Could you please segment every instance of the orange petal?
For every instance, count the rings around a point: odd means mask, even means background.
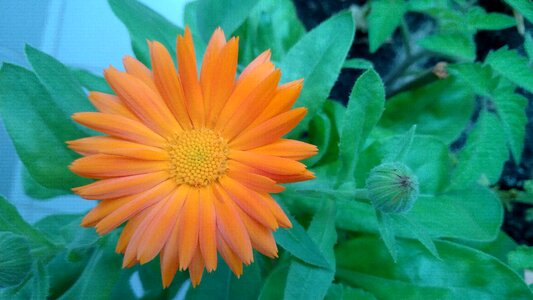
[[[220,112],[230,95],[234,86],[238,60],[238,38],[231,38],[226,45],[224,34],[221,29],[217,29],[213,35],[204,55],[204,59],[202,63],[201,77],[201,82],[204,99],[206,106],[206,113],[208,116],[208,127],[214,126]]]
[[[224,239],[220,230],[217,235],[217,243],[220,254],[226,263],[232,271],[238,278],[242,275],[243,269],[242,261],[229,246],[227,242]]]
[[[230,146],[237,149],[246,150],[265,145],[276,141],[291,130],[303,119],[307,112],[307,108],[301,107],[281,114],[253,128],[246,130],[230,142]]]
[[[70,170],[80,176],[92,178],[109,178],[143,174],[161,171],[168,169],[168,163],[163,161],[149,160],[144,160],[132,159],[115,155],[99,154],[84,157],[76,160],[69,166]]]
[[[172,193],[168,197],[158,213],[146,228],[141,239],[142,241],[137,250],[137,259],[143,264],[153,259],[161,250],[170,237],[171,232],[177,221],[188,192],[188,188],[185,186],[180,186]]]
[[[120,72],[112,67],[105,70],[104,75],[109,84],[117,94],[142,122],[162,136],[171,136],[177,132],[181,131],[181,128],[165,103],[160,96],[140,80],[133,76],[127,73]]]
[[[271,179],[279,183],[285,183],[303,181],[309,180],[315,178],[314,174],[308,170],[305,170],[303,173],[290,175],[283,175],[271,173],[258,168],[253,167],[249,165],[244,164],[237,161],[229,161],[227,166],[235,165],[239,165],[238,167],[244,171],[247,172],[260,175]]]
[[[255,153],[250,151],[246,151],[230,150],[228,157],[233,160],[237,161],[254,168],[262,170],[268,173],[284,175],[292,175],[299,174],[303,173],[306,169],[305,165],[299,162],[293,160],[267,155]]]
[[[287,139],[281,139],[272,143],[250,150],[252,152],[267,155],[276,156],[289,159],[296,160],[300,160],[308,158],[317,154],[318,148],[314,145],[299,141],[295,140]]]
[[[285,190],[284,186],[277,185],[276,182],[267,177],[245,171],[244,169],[240,168],[238,164],[234,164],[234,161],[228,161],[228,170],[227,175],[233,179],[239,182],[249,188],[255,191],[261,192],[272,193],[279,193]]]
[[[240,106],[228,120],[222,130],[225,137],[229,140],[233,139],[236,136],[249,125],[253,122],[256,117],[263,111],[265,107],[270,101],[274,95],[278,83],[281,77],[281,73],[278,68],[270,74],[261,82],[254,89],[245,99],[242,99]]]
[[[182,207],[177,215],[177,219],[166,243],[162,249],[160,256],[161,272],[163,284],[165,288],[170,285],[179,266],[179,248],[180,246],[179,241],[180,219],[182,214],[183,208],[183,204],[186,200],[191,189],[185,185],[181,185],[178,189],[179,193],[175,195],[176,199],[177,200],[182,202]]]
[[[67,142],[69,148],[83,155],[100,154],[107,154],[147,160],[167,161],[169,158],[168,153],[163,149],[136,143],[126,141],[112,137],[102,136],[92,136],[94,137],[89,137]]]
[[[278,251],[275,240],[273,236],[272,231],[268,228],[259,223],[243,211],[239,209],[239,214],[245,225],[249,234],[253,247],[258,251],[264,255],[273,258],[278,256]]]
[[[118,241],[116,247],[116,253],[124,253],[128,244],[135,232],[139,229],[139,225],[142,223],[145,218],[151,211],[154,207],[149,207],[149,208],[141,212],[129,220],[124,227],[121,233]],[[110,201],[105,201],[108,202]]]
[[[145,65],[136,59],[126,54],[123,59],[123,64],[125,68],[127,73],[132,75],[144,82],[148,86],[153,90],[156,91],[158,90],[154,84],[154,81],[152,73]]]
[[[200,282],[202,277],[205,264],[201,253],[199,249],[197,249],[197,250],[191,261],[189,268],[189,272],[193,288],[197,286]]]
[[[178,269],[179,264],[178,261],[178,254],[176,248],[176,252],[171,252],[164,247],[160,254],[160,265],[162,281],[163,288],[167,288],[171,284],[174,277]]]
[[[111,199],[131,195],[145,191],[168,179],[168,172],[155,172],[145,174],[106,179],[104,179],[79,187],[71,189],[77,194],[86,199],[97,200]]]
[[[101,113],[89,112],[82,113],[76,113],[71,116],[77,122],[85,126],[98,131],[130,141],[148,145],[161,148],[166,145],[166,141],[160,136],[141,123],[121,116]]]
[[[149,42],[151,58],[154,72],[154,80],[165,102],[183,129],[189,129],[193,127],[187,110],[186,100],[181,81],[175,68],[174,63],[169,53],[165,47],[158,42]]]
[[[195,128],[199,128],[203,126],[205,122],[205,110],[201,87],[198,78],[196,60],[193,41],[191,33],[188,27],[186,26],[184,36],[178,36],[177,41],[177,47],[178,69],[179,74],[187,101],[188,109],[190,117]]]
[[[256,91],[259,85],[270,75],[274,72],[274,66],[271,62],[266,62],[253,69],[246,77],[241,75],[232,93],[222,109],[215,125],[216,129],[220,130],[224,129],[227,124],[235,113],[242,108],[242,104]]]
[[[278,88],[274,96],[268,105],[258,117],[254,121],[251,126],[260,124],[265,121],[282,113],[289,111],[294,104],[300,94],[301,90],[303,86],[303,79],[300,79],[286,83],[278,87]]]
[[[136,229],[127,246],[125,251],[123,263],[123,267],[129,266],[133,262],[139,262],[137,255],[138,249],[144,242],[142,237],[144,236],[147,228],[154,220],[156,218],[165,202],[165,200],[162,200],[157,203],[141,211],[140,213],[149,212],[143,219]]]
[[[198,246],[198,239],[200,223],[199,220],[200,213],[199,208],[199,189],[191,188],[187,198],[184,204],[179,220],[178,234],[179,256],[179,261],[180,269],[183,270],[189,266]]]
[[[220,186],[216,186],[215,191],[217,198],[213,203],[215,204],[217,220],[217,228],[234,253],[239,257],[240,261],[248,264],[253,261],[253,252],[251,242],[245,227],[237,212],[236,207],[232,200]],[[220,247],[220,244],[216,245]]]
[[[216,214],[215,207],[213,202],[216,196],[214,194],[211,187],[200,189],[200,213],[199,246],[208,272],[215,270],[217,266],[217,257],[216,232]]]
[[[86,227],[93,226],[105,217],[120,207],[128,202],[132,199],[138,195],[136,195],[102,201],[97,204],[83,219],[80,226]]]
[[[175,184],[172,180],[168,180],[138,195],[130,201],[120,207],[96,224],[96,229],[98,233],[103,234],[110,232],[112,230],[141,211],[157,203],[164,198],[175,188]]]
[[[215,125],[219,115],[233,91],[235,86],[235,79],[238,62],[238,38],[231,38],[222,51],[219,57],[218,73],[214,82],[212,82],[212,90],[210,98],[206,98],[209,104],[208,114],[209,112],[209,127],[213,127]]]
[[[313,172],[309,171],[310,170],[305,170],[303,173],[299,174],[288,175],[272,174],[268,175],[268,178],[269,177],[277,182],[282,183],[288,183],[304,181],[310,180],[316,178],[316,177]]]
[[[265,210],[263,206],[262,200],[257,193],[251,190],[234,180],[226,176],[220,179],[219,182],[224,189],[231,197],[234,202],[242,209],[252,217],[262,224],[272,229],[276,229],[278,226],[276,219],[269,210]]]
[[[271,52],[269,48],[259,55],[249,64],[246,67],[241,73],[238,80],[242,80],[242,78],[246,78],[249,74],[251,72],[258,67],[258,66],[270,61],[271,56]]]
[[[226,39],[223,31],[219,26],[212,35],[206,48],[202,62],[202,65],[200,75],[200,82],[202,89],[203,94],[206,99],[210,97],[212,89],[212,84],[215,78],[216,74],[220,71],[217,67],[217,59],[221,51],[224,47],[226,43]]]
[[[99,92],[94,92],[89,92],[88,98],[95,107],[99,111],[103,113],[114,114],[119,115],[133,120],[140,121],[131,111],[117,96]]]
[[[275,217],[281,227],[286,228],[292,228],[292,224],[291,222],[283,210],[279,205],[275,199],[270,195],[265,193],[260,194],[260,195],[264,201],[265,204],[270,210]]]

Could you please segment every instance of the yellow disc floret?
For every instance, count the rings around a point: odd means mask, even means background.
[[[226,164],[227,160],[228,146],[226,141],[217,133],[209,129],[195,129],[182,132],[173,137],[168,144],[168,150],[170,158],[170,174],[175,179],[178,184],[186,184],[195,187],[200,187],[205,186],[215,181],[226,172],[227,168]]]

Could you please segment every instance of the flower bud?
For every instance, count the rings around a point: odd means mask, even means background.
[[[368,197],[375,208],[380,211],[386,213],[401,213],[409,211],[415,203],[419,193],[419,188],[418,179],[410,169],[402,163],[396,162],[391,163],[384,163],[372,169],[366,183],[366,188],[368,192]]]

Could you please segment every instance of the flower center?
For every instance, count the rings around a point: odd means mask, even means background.
[[[217,133],[209,129],[194,129],[179,133],[171,139],[168,145],[168,151],[170,158],[170,174],[175,179],[178,184],[187,184],[191,186],[198,187],[206,186],[216,180],[226,172],[227,168],[226,163],[227,159],[228,147],[227,142]]]

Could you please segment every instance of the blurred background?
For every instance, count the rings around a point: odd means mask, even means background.
[[[29,67],[24,52],[24,45],[29,44],[53,56],[66,65],[82,68],[98,74],[110,64],[120,67],[122,58],[126,54],[133,54],[128,33],[124,25],[116,18],[106,0],[77,1],[59,0],[0,0],[0,63],[7,62]],[[84,211],[93,206],[93,201],[84,201],[74,196],[62,196],[46,201],[33,201],[24,194],[21,178],[22,165],[16,154],[12,143],[0,121],[0,194],[16,202],[16,206],[26,220],[33,223],[46,215],[54,213],[71,213]],[[156,1],[140,0],[145,4],[175,24],[183,25],[183,9],[188,0],[160,0]]]

